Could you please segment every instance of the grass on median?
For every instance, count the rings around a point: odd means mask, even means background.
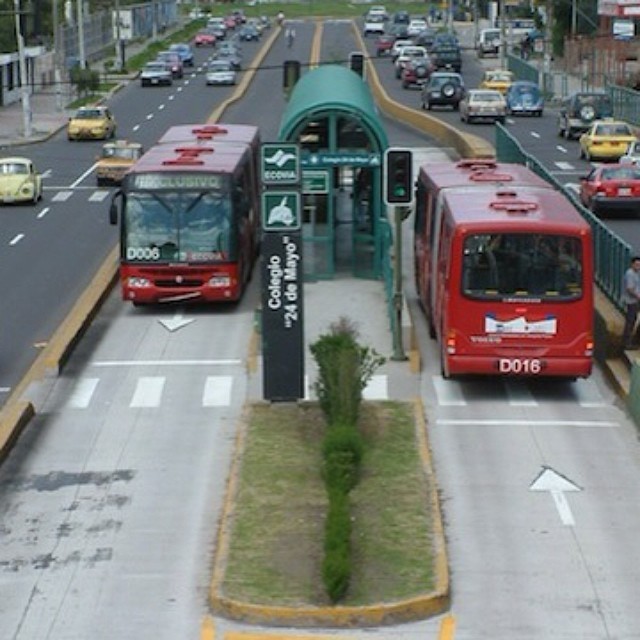
[[[288,606],[326,606],[330,604],[323,587],[321,572],[327,499],[322,474],[322,443],[325,427],[324,416],[316,403],[255,405],[250,410],[231,531],[229,556],[222,585],[225,597],[247,603]],[[399,402],[366,402],[362,404],[360,424],[365,443],[361,480],[351,495],[353,522],[353,573],[349,590],[341,605],[360,606],[382,602],[396,602],[431,591],[434,587],[434,571],[430,490],[417,445],[412,404]]]

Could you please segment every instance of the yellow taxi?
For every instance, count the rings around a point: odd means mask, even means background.
[[[630,144],[636,141],[636,136],[628,123],[614,120],[598,120],[593,122],[588,131],[582,134],[579,139],[580,151],[580,157],[590,161],[591,159],[612,160],[617,161],[625,154]]]
[[[22,202],[37,203],[42,197],[42,178],[29,158],[17,157],[0,158],[0,202],[7,204]]]
[[[69,118],[67,129],[67,136],[69,140],[79,140],[83,139],[96,140],[104,140],[115,137],[116,129],[116,120],[108,107],[100,105],[96,106],[86,106],[79,108],[73,116]]]
[[[508,90],[514,80],[514,76],[511,71],[499,69],[485,71],[479,87],[481,89],[489,89],[498,91],[504,95]]]
[[[98,186],[121,183],[127,170],[140,158],[143,152],[143,148],[140,143],[123,140],[115,140],[117,141],[107,142],[103,145],[101,154],[97,159],[95,172],[96,174],[96,182]]]

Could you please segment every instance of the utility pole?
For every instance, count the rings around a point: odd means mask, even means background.
[[[53,14],[53,18],[52,22],[53,28],[53,37],[54,49],[53,54],[54,76],[54,82],[56,98],[56,107],[57,111],[61,111],[63,107],[61,87],[61,75],[60,66],[61,54],[60,50],[61,46],[59,35],[58,18],[58,0],[53,0],[53,4],[52,8]]]
[[[500,67],[506,70],[507,35],[506,30],[505,1],[506,0],[499,0],[498,5],[499,9],[500,38]]]
[[[120,1],[121,0],[116,0],[115,4],[116,20],[116,45],[117,49],[116,54],[116,60],[117,62],[116,67],[118,71],[122,71],[125,67],[124,50],[121,35]]]
[[[25,138],[29,138],[32,133],[32,114],[31,110],[26,61],[23,35],[21,31],[20,12],[20,0],[14,0],[15,21],[17,45],[18,45],[19,65],[21,93],[23,118],[23,132]]]
[[[77,0],[77,10],[78,32],[78,49],[79,65],[82,70],[86,69],[86,61],[84,37],[84,28],[83,5],[83,0]]]

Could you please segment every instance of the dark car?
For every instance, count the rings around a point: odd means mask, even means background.
[[[381,34],[376,38],[375,45],[376,55],[378,56],[389,55],[394,43],[396,39],[395,36],[388,34]]]
[[[436,32],[434,40],[434,46],[439,46],[460,47],[459,42],[457,37],[455,34],[448,32],[445,31],[441,32]]]
[[[216,60],[228,60],[233,68],[237,71],[241,69],[242,65],[242,56],[238,53],[231,50],[225,50],[217,53],[215,57]]]
[[[420,46],[424,46],[427,50],[427,51],[431,51],[435,43],[436,39],[436,32],[431,29],[425,29],[418,34],[414,39],[415,44]]]
[[[184,66],[190,67],[194,66],[194,56],[193,51],[190,45],[185,43],[175,43],[170,45],[170,50],[178,53],[182,60]]]
[[[181,57],[176,51],[160,51],[157,55],[157,60],[161,60],[167,64],[171,70],[173,78],[182,78],[184,73],[183,64]]]
[[[428,81],[429,77],[433,71],[433,67],[430,60],[426,58],[409,60],[406,65],[402,68],[401,75],[401,84],[404,89],[408,89],[412,87],[420,87]]]
[[[421,92],[421,108],[429,110],[434,106],[451,106],[455,110],[459,110],[459,104],[466,92],[463,79],[460,74],[452,72],[434,72],[422,87]]]
[[[557,131],[559,135],[569,139],[578,137],[589,130],[594,120],[613,117],[613,106],[609,94],[602,91],[594,92],[577,92],[563,100],[558,116]]]
[[[408,24],[401,23],[399,24],[390,24],[385,32],[392,36],[396,39],[404,39],[408,38]]]
[[[445,69],[445,70],[449,69],[454,71],[460,73],[462,65],[462,60],[460,47],[447,44],[434,44],[431,50],[430,54],[435,70]]]
[[[243,41],[260,41],[260,33],[256,27],[252,25],[246,24],[239,29],[238,38]]]
[[[580,198],[583,204],[596,214],[600,214],[613,211],[626,212],[636,214],[640,205],[640,167],[629,164],[610,164],[596,167],[588,175],[580,178]]]
[[[393,24],[401,24],[408,25],[411,19],[410,14],[405,10],[401,10],[394,13],[391,20]]]

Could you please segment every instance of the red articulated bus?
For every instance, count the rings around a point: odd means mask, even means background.
[[[421,166],[417,182],[414,239],[415,280],[419,299],[427,317],[430,334],[439,344],[443,377],[465,374],[528,376],[588,377],[592,373],[593,347],[593,254],[591,228],[565,196],[524,166],[485,160],[464,160],[459,162],[436,163]]]
[[[110,208],[110,223],[120,223],[120,278],[123,298],[137,305],[157,303],[237,301],[242,297],[259,249],[261,216],[258,167],[260,146],[259,129],[248,125],[197,125],[178,125],[169,129],[156,144],[145,153],[126,174],[120,190],[113,195]]]

